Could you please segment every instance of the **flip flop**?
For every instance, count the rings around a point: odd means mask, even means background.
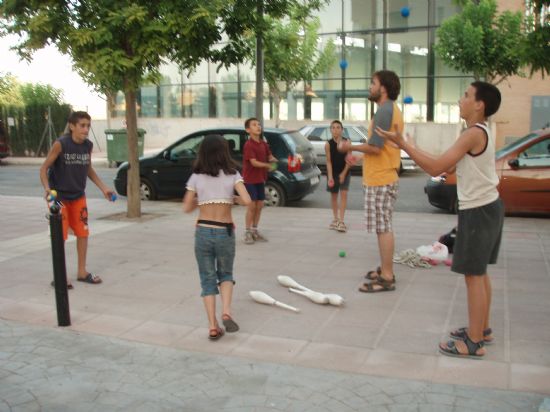
[[[91,284],[98,284],[102,283],[102,279],[99,276],[88,273],[86,277],[84,278],[77,278],[77,280],[83,282]]]
[[[72,289],[74,288],[72,284],[68,283],[67,285],[67,289]],[[51,281],[50,285],[53,287],[55,287],[55,282],[53,281]]]
[[[237,323],[232,319],[230,315],[226,314],[225,314],[223,315],[222,316],[222,322],[224,326],[226,331],[229,333],[233,333],[238,331],[239,327]]]
[[[217,327],[219,328],[214,328],[209,330],[209,333],[208,338],[211,340],[217,340],[221,338],[224,334],[224,332],[221,328]],[[212,334],[212,332],[217,332],[214,334]]]

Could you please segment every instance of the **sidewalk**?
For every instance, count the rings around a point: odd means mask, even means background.
[[[2,163],[10,164],[15,165],[41,165],[44,161],[46,157],[15,157],[11,156],[4,159],[2,159]],[[107,159],[107,152],[105,148],[101,151],[94,151],[92,154],[92,163],[94,167],[111,167]],[[144,149],[144,155],[148,155],[155,154],[159,153],[163,148],[150,148],[148,149]]]
[[[431,410],[535,410],[550,393],[550,219],[507,218],[499,263],[492,268],[493,294],[492,324],[496,340],[483,361],[447,358],[437,353],[437,344],[451,328],[467,324],[466,299],[463,277],[451,273],[446,265],[421,270],[396,265],[397,291],[367,296],[356,291],[363,273],[377,264],[376,238],[363,233],[361,211],[348,213],[348,234],[328,230],[329,212],[319,209],[267,208],[262,216],[262,228],[271,241],[265,244],[243,245],[244,208],[234,208],[237,231],[236,283],[233,311],[242,331],[210,343],[193,252],[193,215],[184,215],[178,202],[143,202],[144,217],[136,222],[120,217],[127,208],[123,197],[114,204],[90,198],[91,231],[88,267],[105,280],[99,287],[74,281],[75,289],[69,293],[72,327],[57,328],[54,291],[49,285],[52,274],[48,230],[43,202],[40,198],[0,196],[0,319],[0,347],[0,405],[27,405],[21,409],[32,411],[36,402],[47,410],[74,410],[73,398],[85,410]],[[455,215],[396,213],[396,251],[428,244],[455,224]],[[317,291],[337,293],[347,299],[344,307],[320,306],[289,292],[277,283],[276,275],[287,275]],[[299,314],[252,302],[247,292],[260,289],[276,299],[300,308]],[[74,239],[66,244],[67,269],[73,281],[76,262]],[[346,250],[346,258],[338,257],[338,250]]]

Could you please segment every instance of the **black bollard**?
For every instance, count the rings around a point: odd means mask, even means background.
[[[57,201],[53,201],[50,207],[50,212],[49,216],[52,252],[52,256],[57,312],[58,326],[71,326],[67,283],[64,244],[62,223],[61,204]]]

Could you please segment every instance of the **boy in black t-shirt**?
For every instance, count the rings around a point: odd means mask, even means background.
[[[88,113],[82,111],[72,112],[68,120],[70,133],[62,136],[55,141],[48,155],[40,169],[40,179],[45,191],[45,198],[48,199],[54,189],[57,193],[57,199],[62,202],[63,237],[67,239],[69,226],[77,238],[77,245],[78,265],[77,280],[93,284],[98,284],[102,282],[101,278],[88,272],[86,268],[86,260],[88,240],[88,214],[85,191],[88,176],[98,187],[107,200],[114,200],[114,191],[104,184],[91,165],[91,158],[93,143],[87,139],[91,124],[91,118]],[[72,283],[68,281],[68,288],[73,289]]]

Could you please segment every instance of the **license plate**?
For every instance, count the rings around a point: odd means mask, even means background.
[[[311,185],[316,185],[320,180],[318,176],[314,176],[316,177],[312,177],[310,180]]]

